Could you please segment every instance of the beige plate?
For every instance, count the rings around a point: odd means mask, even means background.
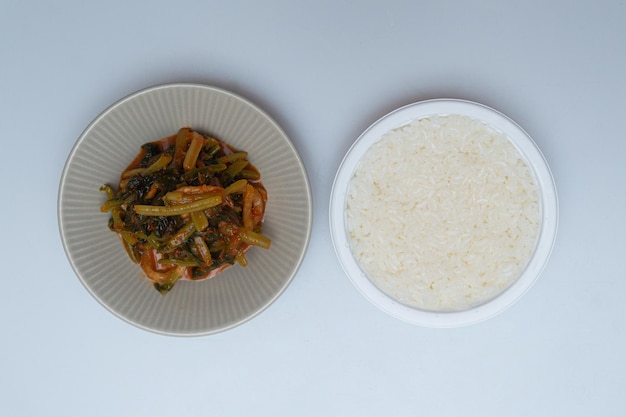
[[[70,154],[61,178],[58,205],[58,218],[62,242],[73,269],[86,288],[100,303],[117,316],[141,328],[158,333],[172,335],[204,335],[226,330],[245,322],[261,312],[280,296],[293,279],[303,259],[309,242],[312,223],[312,203],[311,192],[305,169],[295,148],[281,128],[263,111],[245,99],[222,89],[196,84],[166,84],[137,92],[114,104],[94,120],[81,135]],[[263,233],[273,240],[270,250],[252,248],[248,253],[249,267],[233,266],[215,278],[199,282],[179,282],[167,296],[160,295],[143,275],[139,267],[129,260],[116,235],[109,231],[107,225],[109,214],[100,213],[99,208],[106,196],[98,189],[103,183],[117,184],[121,172],[139,151],[140,145],[173,134],[182,126],[189,126],[196,130],[213,135],[249,153],[249,159],[260,171],[269,196]]]

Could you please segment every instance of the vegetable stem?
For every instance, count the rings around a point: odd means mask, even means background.
[[[156,161],[151,165],[143,172],[142,171],[141,175],[148,175],[166,167],[171,161],[172,160],[172,156],[168,155],[169,154],[162,153]]]
[[[230,194],[243,192],[246,188],[247,183],[249,183],[244,178],[233,183],[224,189],[224,194],[228,195]]]
[[[193,222],[189,222],[184,226],[169,240],[165,246],[161,251],[163,253],[168,253],[173,251],[187,241],[195,231],[195,226]]]
[[[196,211],[191,213],[191,217],[192,221],[194,223],[196,231],[203,231],[207,228],[209,224],[208,219],[204,211],[200,210],[201,211]]]
[[[174,156],[172,160],[172,166],[181,166],[185,157],[185,153],[187,145],[187,137],[191,130],[188,128],[181,128],[178,132],[175,139],[175,145]]]
[[[186,154],[183,163],[183,168],[185,171],[189,171],[195,168],[198,156],[204,144],[204,138],[199,134],[194,132],[193,137]]]
[[[196,211],[203,210],[219,205],[222,201],[222,197],[219,195],[212,195],[212,196],[202,199],[178,205],[166,206],[140,205],[134,205],[134,211],[138,214],[149,216],[171,216],[191,213]]]
[[[197,236],[193,238],[194,247],[198,257],[202,260],[205,265],[211,265],[213,262],[211,254],[209,248],[204,240],[201,236]]]
[[[234,161],[244,160],[247,158],[248,154],[247,152],[235,152],[228,155],[223,156],[219,158],[218,157],[218,162],[226,164],[236,162]]]
[[[265,236],[250,230],[246,230],[241,233],[241,239],[242,241],[251,245],[258,246],[265,249],[269,249],[271,244],[271,240]]]

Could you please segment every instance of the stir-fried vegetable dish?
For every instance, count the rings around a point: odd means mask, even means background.
[[[138,155],[121,175],[117,191],[110,185],[102,185],[101,190],[107,193],[107,200],[101,207],[101,212],[110,212],[109,229],[119,235],[129,257],[140,266],[159,292],[166,294],[180,280],[199,280],[213,277],[227,267],[236,263],[247,266],[246,252],[252,245],[270,249],[270,239],[261,233],[268,193],[262,184],[259,171],[248,161],[246,152],[237,150],[220,140],[185,127],[176,134],[142,146]]]

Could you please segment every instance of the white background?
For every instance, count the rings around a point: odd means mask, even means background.
[[[246,1],[5,1],[0,12],[0,131],[2,135],[2,294],[0,302],[0,416],[623,416],[626,412],[626,267],[626,1],[616,1]],[[59,180],[67,155],[84,128],[105,108],[127,94],[155,84],[180,81],[204,83],[231,90],[257,103],[282,125],[304,159],[314,194],[314,224],[308,254],[295,280],[280,299],[258,317],[230,331],[199,338],[169,338],[135,328],[110,314],[87,293],[71,270],[60,241],[56,209]],[[363,298],[342,272],[331,245],[327,213],[331,184],[341,159],[354,140],[373,121],[403,104],[438,97],[470,99],[498,109],[522,125],[542,149],[553,171],[560,197],[559,233],[551,261],[532,290],[509,310],[485,323],[457,329],[428,329],[406,324],[387,316]]]

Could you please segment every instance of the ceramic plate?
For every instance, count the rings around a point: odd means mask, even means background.
[[[90,124],[78,139],[69,156],[61,178],[58,205],[58,216],[61,238],[68,258],[77,276],[94,298],[114,314],[138,327],[158,333],[172,335],[204,335],[230,329],[258,315],[282,294],[295,276],[305,255],[311,233],[312,217],[311,191],[303,164],[291,141],[277,123],[258,107],[244,98],[222,89],[196,84],[167,84],[143,90],[124,98],[107,109]],[[117,236],[107,228],[109,213],[100,213],[99,207],[107,198],[98,188],[105,183],[117,185],[120,174],[138,152],[140,145],[174,134],[183,125],[216,136],[237,148],[249,152],[249,161],[258,168],[268,192],[264,232],[273,241],[270,250],[253,248],[247,253],[249,267],[234,266],[212,279],[199,282],[181,281],[165,297],[156,291],[137,265],[130,261]]]

